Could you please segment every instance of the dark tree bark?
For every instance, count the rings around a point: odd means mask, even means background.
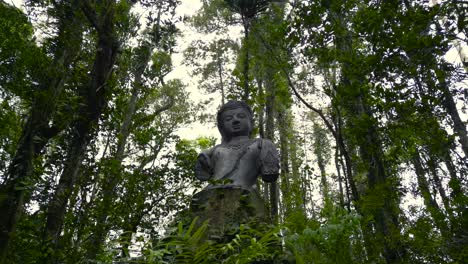
[[[327,175],[326,170],[326,161],[325,161],[328,150],[327,151],[328,145],[328,140],[326,139],[326,135],[323,129],[318,125],[314,124],[313,130],[314,142],[313,146],[314,148],[314,153],[317,158],[317,164],[319,168],[320,172],[321,185],[322,195],[326,203],[330,201],[329,189],[328,182],[326,176]]]
[[[127,110],[125,114],[124,119],[117,137],[118,142],[117,145],[117,150],[113,158],[116,167],[114,168],[112,173],[104,178],[104,183],[102,187],[103,197],[98,210],[96,222],[91,238],[91,245],[87,253],[87,259],[94,260],[100,251],[100,249],[108,230],[106,222],[113,199],[115,195],[114,191],[116,186],[121,179],[121,172],[122,167],[121,165],[124,158],[124,152],[128,137],[130,133],[130,128],[135,110],[139,92],[139,87],[141,84],[141,73],[136,76],[130,100],[128,103]]]
[[[251,18],[246,17],[242,15],[242,21],[244,29],[244,52],[245,50],[243,65],[243,76],[244,80],[243,85],[243,91],[242,100],[246,102],[248,102],[250,98],[249,76],[250,53],[249,42],[249,37],[251,22]]]
[[[275,89],[272,76],[272,71],[271,67],[266,69],[265,80],[266,106],[266,111],[265,138],[274,141],[274,133],[275,123],[274,121],[276,113],[275,104]],[[276,222],[278,214],[278,189],[276,181],[269,184],[270,213],[272,221]]]
[[[289,157],[290,155],[289,150],[289,146],[290,142],[288,133],[290,133],[291,128],[288,123],[288,113],[285,111],[278,111],[277,116],[279,133],[280,145],[280,159],[281,175],[279,179],[281,186],[282,197],[286,197],[289,199],[291,198],[290,175],[289,165],[290,161]],[[292,205],[290,200],[283,199],[284,211],[285,212],[281,214],[285,217],[291,212]]]
[[[437,164],[433,157],[428,157],[427,164],[428,170],[429,168],[430,175],[432,175],[433,181],[437,191],[438,191],[442,199],[442,202],[444,206],[447,213],[451,214],[451,209],[450,200],[446,193],[446,192],[443,186],[440,178],[437,172]]]
[[[446,83],[444,81],[439,87],[441,88],[443,96],[443,105],[450,116],[453,122],[453,128],[459,138],[459,142],[466,157],[468,157],[468,134],[466,128],[466,126],[461,119],[457,109],[456,104]]]
[[[143,71],[136,73],[132,95],[128,104],[127,110],[118,137],[117,150],[113,158],[116,166],[113,170],[112,174],[107,176],[103,185],[103,198],[98,213],[97,220],[91,240],[91,246],[87,254],[88,259],[95,259],[98,254],[108,232],[110,227],[106,220],[108,216],[109,212],[112,208],[113,202],[116,197],[114,191],[121,178],[122,163],[125,156],[125,148],[127,140],[130,134],[130,129],[135,111],[139,92],[139,88],[142,84],[142,77]],[[155,114],[158,115],[165,111],[169,110],[174,105],[174,99],[170,98],[168,102],[155,111]],[[149,56],[147,62],[149,61]]]
[[[438,204],[431,193],[429,188],[430,186],[427,180],[426,175],[426,171],[423,167],[419,153],[416,152],[413,157],[413,164],[415,169],[419,191],[420,191],[424,201],[425,206],[433,219],[436,226],[443,235],[447,238],[447,234],[448,228],[447,224],[445,221],[445,216],[441,210]]]
[[[399,197],[395,188],[397,180],[390,176],[391,169],[386,167],[382,150],[382,145],[372,111],[366,99],[368,95],[365,86],[365,72],[356,71],[350,61],[354,59],[356,64],[360,58],[353,52],[353,36],[347,26],[346,16],[341,8],[329,7],[328,12],[332,25],[339,31],[335,31],[335,45],[345,59],[338,57],[338,61],[341,65],[341,78],[340,83],[336,88],[337,97],[334,104],[346,110],[347,120],[347,126],[361,128],[356,132],[348,134],[357,144],[361,161],[366,170],[367,186],[366,194],[359,199],[364,199],[369,195],[381,205],[377,208],[367,207],[356,208],[366,217],[370,215],[374,220],[367,226],[363,226],[363,230],[370,257],[379,258],[381,253],[388,263],[394,263],[405,259],[406,251],[401,242],[399,220]],[[373,224],[375,230],[374,239],[371,238]]]
[[[83,10],[92,25],[96,28],[97,34],[97,42],[96,53],[89,83],[83,90],[83,96],[84,102],[80,108],[79,113],[79,118],[73,122],[73,133],[66,160],[57,188],[49,204],[47,212],[47,219],[44,237],[45,241],[50,241],[56,245],[59,239],[67,204],[78,176],[80,167],[88,145],[95,130],[102,112],[107,102],[106,95],[108,88],[107,80],[109,80],[116,58],[118,47],[117,36],[114,28],[115,22],[115,4],[112,0],[104,1],[102,9],[98,15],[86,0],[82,2]],[[48,261],[54,261],[53,258]]]
[[[55,112],[58,99],[62,93],[64,84],[70,76],[68,68],[74,60],[80,49],[82,34],[82,22],[77,15],[77,11],[73,7],[73,1],[69,4],[57,5],[56,7],[59,11],[57,44],[53,61],[47,69],[36,94],[26,122],[22,130],[22,134],[19,141],[15,155],[9,167],[5,182],[0,188],[0,214],[4,217],[0,217],[0,264],[5,260],[10,240],[22,211],[23,204],[28,201],[29,193],[35,188],[29,184],[34,168],[34,160],[43,150],[49,140],[63,130],[64,124],[49,125]]]
[[[339,190],[339,198],[340,206],[343,208],[345,208],[344,196],[343,181],[341,173],[341,167],[339,159],[339,155],[338,148],[335,149],[334,160],[335,166],[337,173],[338,184]],[[350,211],[349,202],[349,196],[347,206],[348,211]]]
[[[217,72],[219,80],[220,87],[219,88],[221,91],[221,101],[222,105],[224,105],[226,100],[223,73],[224,69],[223,68],[223,62],[221,58],[222,54],[221,55],[222,51],[216,42],[217,48],[215,52],[216,52],[216,56]]]

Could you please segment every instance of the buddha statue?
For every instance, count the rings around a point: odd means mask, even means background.
[[[270,140],[258,138],[252,140],[251,135],[253,127],[253,114],[251,108],[245,102],[239,101],[230,101],[221,107],[217,114],[217,125],[222,137],[222,143],[200,153],[195,168],[196,177],[201,180],[210,182],[207,188],[231,187],[244,189],[253,191],[257,189],[256,183],[258,175],[266,182],[273,182],[278,178],[279,172],[279,164],[277,151],[275,146]]]
[[[276,148],[270,140],[257,138],[251,139],[253,124],[253,114],[251,109],[246,103],[238,101],[230,101],[221,107],[217,114],[217,125],[222,137],[221,143],[210,149],[202,151],[199,155],[195,168],[195,174],[198,179],[211,182],[208,186],[199,192],[193,195],[190,207],[192,219],[197,219],[198,226],[208,220],[209,226],[206,236],[213,240],[227,239],[238,230],[240,225],[246,223],[260,223],[271,222],[265,208],[265,204],[257,188],[257,179],[260,175],[265,182],[273,182],[279,177],[279,162]]]

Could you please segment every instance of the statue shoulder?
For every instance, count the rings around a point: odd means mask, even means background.
[[[211,157],[214,152],[214,150],[220,146],[222,144],[217,144],[219,145],[216,145],[208,149],[202,150],[200,153],[201,156],[202,154],[207,156]]]
[[[276,147],[272,141],[268,139],[260,139],[261,148],[264,149],[262,148],[269,149],[275,149],[276,151]]]

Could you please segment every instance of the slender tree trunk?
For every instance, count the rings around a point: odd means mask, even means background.
[[[348,177],[346,171],[343,169],[344,178],[345,182],[345,191],[347,200],[346,204],[349,212],[352,201],[354,201],[352,194],[350,194],[350,188],[351,190],[350,183],[350,177]],[[343,167],[344,169],[345,165],[343,161],[340,157],[339,159],[339,163],[341,166],[342,169]],[[359,206],[356,206],[358,212],[361,213],[360,208]]]
[[[455,132],[459,139],[459,142],[464,153],[466,158],[468,155],[468,135],[465,123],[461,119],[459,114],[449,86],[447,73],[447,70],[443,68],[448,66],[444,65],[441,65],[440,68],[434,71],[436,77],[439,83],[437,85],[432,78],[426,78],[425,81],[429,87],[429,89],[433,92],[439,91],[442,92],[442,104],[445,109],[451,118],[453,123],[453,128]],[[442,28],[437,20],[433,22],[435,22],[436,26],[436,30],[438,34],[443,35]],[[422,68],[428,73],[424,76],[433,76],[432,69],[428,69],[426,65]],[[433,56],[428,58],[432,62],[437,63],[437,56]],[[413,9],[407,0],[405,3],[406,8]],[[410,59],[413,59],[413,56],[411,56],[411,52],[408,52]],[[420,64],[420,62],[416,62],[415,64]],[[454,9],[458,11],[458,7]],[[465,61],[463,65],[466,65]],[[415,78],[419,79],[419,76]]]
[[[101,247],[109,228],[106,220],[112,205],[115,195],[114,191],[121,178],[122,162],[124,158],[126,144],[129,136],[133,118],[136,111],[136,107],[141,88],[143,84],[142,77],[147,65],[151,58],[151,50],[153,45],[149,44],[140,47],[139,52],[135,59],[140,64],[135,67],[133,86],[130,99],[127,106],[123,121],[117,136],[117,149],[113,159],[115,161],[112,174],[104,178],[103,188],[103,197],[97,215],[96,224],[91,239],[91,245],[86,254],[88,259],[94,260],[100,251]],[[160,19],[161,11],[159,11],[156,25],[154,35],[156,39],[155,43],[159,42],[160,34]]]
[[[259,134],[260,138],[265,138],[265,106],[263,102],[265,101],[265,96],[263,86],[263,79],[262,81],[263,76],[257,76],[256,78],[258,89],[258,97],[260,102],[257,104],[259,105],[258,109],[258,120]],[[269,192],[268,187],[269,185],[267,183],[263,182],[259,179],[257,182],[262,192],[265,203],[267,206],[269,203]]]
[[[85,101],[79,112],[81,117],[75,121],[73,128],[73,135],[62,174],[61,175],[58,186],[49,204],[44,238],[56,245],[59,239],[68,201],[78,176],[79,170],[87,148],[102,112],[106,104],[106,98],[107,82],[111,74],[115,59],[118,47],[114,27],[114,13],[115,3],[106,1],[105,8],[99,17],[92,11],[88,9],[87,16],[95,26],[98,33],[98,38],[96,54],[89,84],[86,88],[83,97]],[[48,256],[53,258],[54,260],[55,256]]]
[[[360,127],[360,132],[356,132],[350,135],[357,141],[362,162],[367,171],[368,190],[366,196],[371,195],[373,199],[377,199],[377,203],[382,204],[378,208],[368,207],[357,208],[365,216],[370,215],[374,219],[375,231],[374,243],[366,242],[371,255],[378,258],[381,253],[388,263],[394,263],[405,259],[406,250],[401,243],[399,220],[399,198],[393,182],[389,174],[390,170],[384,162],[381,144],[376,126],[373,119],[373,113],[365,100],[367,93],[364,89],[365,73],[356,72],[353,65],[348,62],[355,57],[353,49],[353,37],[346,24],[346,16],[341,9],[333,9],[336,7],[329,7],[329,14],[334,25],[341,30],[335,34],[335,45],[342,54],[347,55],[346,59],[338,58],[338,61],[341,65],[341,83],[337,88],[337,93],[340,99],[339,105],[346,108],[349,118],[349,125],[353,127]],[[369,240],[371,231],[367,226],[363,226],[365,237]],[[375,251],[376,246],[382,250]],[[360,122],[362,118],[366,122]]]
[[[453,163],[448,150],[447,150],[443,158],[444,162],[445,163],[450,176],[449,185],[452,190],[451,194],[449,195],[453,198],[452,202],[457,203],[461,201],[466,201],[466,197],[465,193],[462,188],[462,183],[457,174],[455,166]],[[449,208],[445,208],[449,215],[452,220],[454,216],[453,210],[450,206]],[[445,189],[441,188],[443,189],[438,192],[442,195],[440,196],[445,195],[447,198],[447,194],[445,193]],[[437,180],[440,182],[440,179]]]
[[[259,103],[258,121],[259,131],[259,135],[261,138],[265,138],[265,106],[263,103]],[[265,96],[263,88],[263,81],[260,76],[259,78],[257,78],[258,93],[258,97],[259,97],[261,102],[265,101]]]
[[[342,130],[343,124],[342,115],[339,109],[340,106],[335,106],[334,109],[336,113],[336,118],[334,118],[336,135],[335,138],[337,145],[344,160],[344,164],[342,164],[343,169],[345,173],[346,181],[348,185],[347,190],[348,195],[348,200],[350,203],[350,199],[348,190],[351,190],[351,197],[354,202],[360,201],[360,194],[358,193],[354,177],[353,167],[353,163],[351,159],[351,156],[345,143]],[[356,202],[355,205],[358,211],[360,210]]]
[[[134,86],[130,100],[128,104],[127,109],[118,137],[117,150],[113,159],[115,162],[112,174],[105,178],[105,182],[103,186],[103,198],[98,214],[95,230],[91,240],[91,246],[87,254],[88,259],[95,259],[100,250],[100,249],[109,230],[109,226],[106,220],[112,207],[113,202],[115,198],[115,188],[121,179],[122,162],[125,156],[125,147],[130,133],[130,129],[135,111],[140,88],[142,84],[142,78],[144,67],[142,67],[141,71],[137,72],[135,76]],[[171,108],[174,103],[174,99],[170,98],[166,104],[155,110],[156,115]],[[148,63],[150,56],[148,55],[147,59],[144,63]]]
[[[111,175],[107,175],[104,179],[103,190],[103,197],[98,210],[96,224],[91,239],[91,246],[87,253],[87,258],[93,260],[95,259],[101,248],[101,246],[108,231],[107,218],[111,209],[112,202],[115,196],[115,188],[121,179],[122,162],[124,158],[124,152],[128,137],[130,133],[130,128],[135,111],[141,83],[142,71],[135,76],[131,97],[128,103],[126,112],[119,132],[117,138],[118,141],[117,146],[117,150],[113,158],[114,163],[113,172]]]
[[[376,128],[371,123],[366,130],[366,134],[359,147],[362,160],[366,165],[368,170],[367,175],[368,185],[369,189],[367,193],[375,195],[378,191],[377,202],[383,205],[378,208],[362,208],[374,216],[377,241],[383,245],[383,255],[388,263],[394,263],[404,259],[405,251],[400,242],[400,234],[401,232],[398,219],[399,215],[398,204],[398,196],[395,195],[396,191],[392,182],[389,178],[388,172],[383,161],[383,155],[381,151],[381,145]],[[358,113],[371,117],[372,114],[366,105],[365,106],[360,95],[357,99]]]
[[[39,90],[35,96],[28,118],[22,130],[22,134],[19,141],[16,152],[8,169],[8,174],[4,183],[0,188],[0,215],[4,216],[0,218],[0,264],[4,261],[7,253],[8,247],[11,237],[15,230],[16,224],[21,215],[23,204],[28,200],[29,193],[35,187],[27,185],[34,170],[34,160],[51,138],[63,130],[63,127],[49,125],[56,107],[57,101],[63,90],[64,84],[69,77],[68,67],[74,60],[80,49],[82,33],[82,22],[71,6],[64,5],[59,21],[56,53],[53,61],[50,65],[46,72],[48,75],[44,77]]]
[[[305,171],[303,175],[302,174],[300,185],[301,185],[302,203],[303,208],[304,212],[304,215],[307,216],[307,205],[308,201],[307,197],[308,191],[306,186],[308,183],[306,182],[307,178],[307,174]]]
[[[433,219],[436,226],[443,235],[447,238],[448,227],[445,221],[445,217],[436,201],[432,195],[429,188],[429,184],[427,180],[425,171],[421,163],[421,159],[419,153],[415,153],[413,157],[413,163],[415,170],[417,178],[418,187],[420,191],[424,201],[425,206]]]
[[[334,159],[335,167],[337,171],[337,175],[339,191],[339,198],[340,206],[343,208],[345,208],[344,197],[343,185],[342,180],[341,170],[339,160],[339,154],[337,146],[335,150]],[[347,206],[348,211],[350,211],[349,204],[350,201],[348,201],[348,208]]]
[[[456,134],[459,138],[459,142],[465,155],[465,158],[468,158],[468,135],[465,123],[461,119],[457,109],[456,104],[450,90],[449,84],[447,82],[446,69],[442,69],[437,71],[436,69],[435,74],[439,82],[439,85],[435,85],[431,79],[430,84],[432,89],[440,90],[442,93],[442,104],[445,108],[447,112],[450,116],[453,122],[453,128]],[[456,10],[459,16],[458,19],[466,19],[466,11],[462,13],[455,3],[454,5]],[[439,21],[435,21],[437,33],[442,34],[442,27],[439,23]],[[465,66],[465,71],[467,68],[467,61],[463,61],[463,65]],[[465,33],[467,32],[466,27],[463,29]],[[455,44],[457,49],[456,42]],[[436,61],[436,59],[433,60]]]
[[[328,182],[326,178],[326,163],[325,159],[327,159],[329,154],[328,145],[328,141],[324,130],[318,124],[314,124],[313,131],[314,139],[314,143],[313,145],[314,149],[314,153],[317,158],[317,164],[319,168],[320,172],[321,185],[322,195],[326,203],[330,202],[329,189]]]
[[[242,98],[243,101],[248,102],[250,98],[249,76],[250,53],[249,42],[249,34],[251,19],[243,16],[242,19],[243,19],[244,33],[244,49],[245,51],[243,65],[243,75],[244,79],[243,88],[243,93],[244,91]]]
[[[280,142],[280,166],[281,168],[280,185],[282,197],[282,203],[285,207],[284,211],[286,216],[291,212],[292,208],[292,195],[290,186],[289,155],[289,135],[288,135],[290,128],[286,111],[278,111],[277,116],[279,132]]]
[[[451,211],[450,200],[446,193],[439,176],[438,177],[437,168],[437,164],[433,157],[428,157],[427,164],[428,167],[433,179],[435,186],[438,191],[440,196],[441,196],[443,205],[444,205],[446,211],[449,212]]]
[[[223,76],[223,66],[220,52],[221,52],[217,46],[216,55],[216,59],[218,72],[218,76],[220,84],[221,96],[221,102],[223,106],[225,103],[225,92]]]
[[[305,206],[302,201],[302,190],[301,186],[302,182],[300,170],[301,161],[303,157],[299,158],[298,155],[298,150],[301,146],[296,137],[293,135],[289,142],[290,166],[291,164],[290,182],[291,180],[290,191],[291,197],[293,198],[292,205],[294,209],[298,210],[302,210],[305,217],[306,215]]]
[[[440,85],[443,95],[443,105],[450,116],[453,122],[453,128],[459,138],[459,142],[466,157],[468,157],[468,136],[465,123],[461,119],[457,109],[456,104],[446,83],[444,82]]]
[[[265,138],[274,141],[274,130],[275,124],[274,119],[276,114],[275,105],[275,89],[272,76],[272,69],[266,68],[267,72],[265,76],[265,81],[266,103],[266,119]],[[270,211],[270,216],[272,220],[275,224],[277,222],[278,210],[278,189],[276,181],[269,184]]]

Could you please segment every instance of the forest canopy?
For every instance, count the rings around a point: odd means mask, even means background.
[[[181,7],[190,8],[189,2],[177,0],[75,0],[63,1],[25,0],[20,8],[5,0],[0,0],[0,263],[462,263],[468,259],[468,162],[467,105],[468,99],[467,2],[455,0],[408,1],[340,0],[200,0],[190,15],[182,14]],[[216,109],[229,100],[243,100],[253,108],[255,123],[254,136],[272,140],[279,148],[281,173],[278,182],[257,184],[272,223],[258,226],[240,225],[229,241],[217,242],[201,239],[208,225],[197,226],[187,215],[192,194],[203,186],[195,178],[193,169],[199,152],[216,144],[217,139],[193,130],[194,138],[184,138],[179,131],[196,123],[213,128]],[[177,79],[173,72],[189,70]]]

